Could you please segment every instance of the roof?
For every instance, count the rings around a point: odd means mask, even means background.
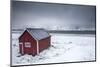
[[[29,28],[25,29],[31,34],[31,36],[37,40],[40,40],[46,38],[50,36],[48,32],[45,30],[41,28]]]

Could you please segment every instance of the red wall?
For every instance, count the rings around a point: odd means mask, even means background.
[[[23,51],[24,49],[24,54],[28,54],[35,55],[37,54],[37,43],[35,39],[26,31],[20,36],[19,41],[20,42],[18,43],[22,42],[24,46]],[[41,52],[42,51],[50,46],[50,43],[51,37],[47,37],[47,38],[40,40],[39,41],[39,52]],[[31,42],[31,48],[29,48],[25,47],[25,42]],[[20,52],[22,55],[21,51],[22,53],[21,45],[19,43],[20,46],[19,45],[20,50]]]
[[[51,37],[48,37],[39,41],[39,52],[40,52],[49,47],[50,45],[50,41]]]
[[[19,39],[19,44],[21,41],[24,45],[24,49],[23,47],[24,53],[25,54],[31,54],[35,55],[37,51],[36,46],[37,48],[36,44],[36,40],[34,39],[33,38],[26,30]],[[25,42],[31,42],[31,48],[29,48],[25,47]],[[20,45],[20,47],[20,54],[22,50],[21,47]]]

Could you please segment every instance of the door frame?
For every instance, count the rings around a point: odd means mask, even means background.
[[[22,54],[24,54],[24,43],[22,42],[19,43],[21,47],[20,49]]]

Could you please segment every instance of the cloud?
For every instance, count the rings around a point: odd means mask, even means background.
[[[46,3],[30,2],[16,1],[12,1],[12,27],[21,27],[29,25],[38,26],[36,27],[43,26],[67,26],[65,27],[70,26],[68,27],[75,26],[82,26],[95,27],[95,19],[96,21],[95,14],[96,14],[95,11],[96,13],[95,8],[96,10],[95,6],[89,6],[75,5],[71,5],[65,4],[67,5],[53,4]]]

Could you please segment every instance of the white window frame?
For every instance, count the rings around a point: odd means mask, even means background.
[[[31,48],[31,42],[25,42],[25,47],[27,48]]]

